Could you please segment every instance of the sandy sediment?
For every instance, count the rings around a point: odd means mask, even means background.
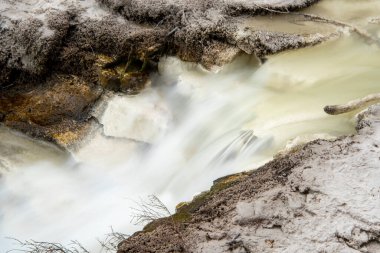
[[[144,231],[139,232],[120,244],[118,253],[135,252],[344,252],[380,252],[380,181],[379,153],[380,145],[380,105],[375,105],[359,115],[357,127],[358,134],[331,141],[319,140],[313,141],[299,150],[277,158],[255,171],[233,175],[217,180],[211,190],[195,198],[192,202],[180,205],[175,215],[171,218],[157,220],[145,227]]]

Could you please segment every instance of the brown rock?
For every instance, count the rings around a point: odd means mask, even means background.
[[[80,137],[79,133],[85,130],[90,117],[89,110],[102,93],[101,89],[89,84],[75,76],[56,76],[48,80],[44,86],[30,86],[22,90],[13,89],[5,94],[1,94],[0,107],[0,114],[3,115],[2,120],[5,125],[22,131],[32,136],[55,142],[64,146],[71,144]]]

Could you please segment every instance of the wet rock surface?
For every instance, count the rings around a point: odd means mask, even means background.
[[[92,106],[100,96],[102,91],[99,87],[92,85],[81,79],[75,76],[69,76],[59,75],[41,85],[29,87],[25,86],[19,89],[16,87],[0,94],[0,114],[3,115],[1,121],[7,126],[21,131],[38,138],[50,141],[63,146],[67,146],[74,143],[80,139],[88,125],[90,119],[89,112]]]
[[[374,252],[380,251],[380,194],[380,185],[378,179],[380,175],[378,150],[380,145],[380,106],[376,105],[359,115],[357,124],[358,134],[353,136],[345,137],[332,141],[320,140],[313,141],[300,150],[277,158],[255,171],[229,176],[216,181],[210,191],[195,198],[192,202],[179,205],[176,213],[173,217],[154,221],[141,232],[135,234],[120,244],[118,253],[135,252]]]
[[[29,110],[27,99],[22,91],[16,96],[19,89],[24,90],[27,86],[27,92],[32,96],[41,97],[38,86],[44,86],[44,92],[60,82],[59,75],[76,76],[76,80],[82,80],[97,89],[103,89],[135,95],[149,84],[149,73],[156,71],[159,58],[166,55],[176,55],[184,60],[200,63],[208,69],[217,70],[241,53],[254,54],[261,57],[288,49],[312,45],[331,37],[335,30],[322,34],[318,31],[299,34],[292,32],[269,31],[263,26],[243,22],[250,16],[262,15],[270,17],[299,10],[318,1],[312,0],[267,1],[131,1],[104,0],[78,1],[19,1],[5,0],[0,5],[0,66],[2,70],[0,76],[0,92],[4,100],[1,104],[1,119],[6,121],[6,125],[32,135],[56,142],[60,142],[54,136],[56,131],[45,130],[52,122],[41,122],[41,112],[35,108],[27,113],[21,111]],[[61,108],[51,107],[50,115],[45,111],[44,119],[52,121],[59,115],[63,118],[59,123],[62,129],[70,129],[70,125],[76,125],[69,114],[71,101],[61,103]],[[90,108],[95,99],[91,95],[84,93],[79,108],[83,107]],[[11,106],[20,113],[10,113]],[[80,118],[89,117],[84,110]],[[51,89],[50,95],[58,90]]]
[[[149,84],[149,73],[155,71],[160,57],[167,55],[176,55],[184,60],[200,63],[208,69],[215,70],[234,59],[239,53],[255,54],[260,57],[288,49],[301,47],[318,43],[330,37],[336,30],[330,30],[326,33],[316,30],[310,33],[302,33],[270,31],[264,26],[244,22],[250,17],[260,15],[270,18],[275,15],[287,15],[292,11],[297,11],[314,4],[317,0],[261,1],[229,1],[225,0],[213,1],[174,1],[170,0],[154,1],[91,0],[87,1],[59,1],[55,0],[33,1],[22,1],[6,0],[0,4],[0,93],[2,97],[0,118],[6,125],[37,137],[56,142],[63,142],[52,136],[83,124],[83,119],[88,117],[87,111],[96,99],[100,88],[134,95]],[[52,103],[42,92],[52,94],[58,91],[61,76],[74,76],[75,87],[80,87],[84,81],[93,88],[79,96],[82,91],[76,90],[77,94],[73,98],[60,96],[60,106],[52,107],[48,110],[28,107],[28,103],[33,103],[45,96],[45,101],[41,104]],[[72,113],[71,103],[77,98],[80,109]],[[50,130],[53,123],[62,130]],[[61,118],[58,124],[57,115]],[[17,113],[10,111],[12,107]]]

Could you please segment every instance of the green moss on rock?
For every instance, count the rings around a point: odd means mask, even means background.
[[[164,224],[173,223],[178,225],[184,223],[191,222],[192,216],[202,205],[216,194],[221,191],[226,189],[230,187],[235,183],[242,179],[248,175],[247,173],[239,173],[223,177],[214,181],[214,183],[210,190],[201,193],[195,196],[192,201],[188,202],[183,202],[179,203],[176,207],[176,213],[169,217],[158,219],[153,221],[145,226],[142,232],[145,233],[152,232],[158,227]]]

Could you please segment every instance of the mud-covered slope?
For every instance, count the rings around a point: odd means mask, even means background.
[[[299,252],[380,252],[380,168],[379,164],[380,134],[380,106],[374,106],[359,116],[358,134],[333,141],[318,140],[308,144],[302,149],[276,159],[255,171],[230,176],[216,181],[210,192],[198,196],[190,203],[181,205],[173,217],[155,221],[147,226],[143,232],[137,233],[119,245],[119,253],[148,252]]]
[[[34,75],[50,72],[53,65],[47,64],[59,62],[58,69],[71,72],[67,62],[73,63],[74,59],[86,52],[101,53],[126,57],[133,46],[134,51],[148,51],[153,46],[157,49],[167,43],[171,43],[171,48],[161,54],[174,53],[180,48],[185,48],[183,54],[188,54],[191,60],[200,60],[199,56],[190,57],[190,55],[197,54],[201,55],[204,47],[214,39],[219,40],[224,43],[234,45],[238,42],[234,38],[237,24],[228,22],[231,16],[266,14],[276,14],[269,11],[280,11],[297,10],[305,7],[317,1],[304,0],[274,1],[198,1],[194,0],[182,1],[167,0],[163,1],[124,1],[120,0],[62,1],[49,0],[41,1],[19,1],[5,0],[0,5],[0,46],[0,63],[3,69],[1,82],[2,86],[9,84],[19,78],[19,71]],[[68,48],[75,50],[79,55],[69,55]],[[199,47],[200,51],[194,52],[195,43]]]
[[[160,57],[167,55],[176,55],[187,61],[198,62],[209,69],[224,65],[240,53],[255,54],[260,57],[289,49],[312,45],[329,38],[337,32],[336,27],[301,33],[271,30],[261,22],[246,22],[250,16],[263,15],[268,17],[268,24],[271,23],[270,15],[279,15],[286,22],[300,22],[310,26],[310,20],[301,16],[291,16],[288,12],[300,10],[318,1],[313,0],[263,1],[236,1],[226,0],[212,1],[190,0],[131,1],[115,0],[62,1],[54,0],[33,1],[21,0],[5,0],[0,3],[0,121],[6,125],[34,136],[66,146],[77,141],[83,133],[71,132],[75,129],[83,129],[91,119],[89,112],[105,89],[135,94],[149,83],[149,73],[155,71]],[[73,83],[79,88],[89,92],[76,92],[75,98],[79,101],[87,101],[87,105],[82,105],[73,112],[68,100],[73,89],[63,83],[68,84]],[[60,90],[56,99],[48,99],[47,95],[55,90]],[[55,103],[58,98],[60,107]]]

